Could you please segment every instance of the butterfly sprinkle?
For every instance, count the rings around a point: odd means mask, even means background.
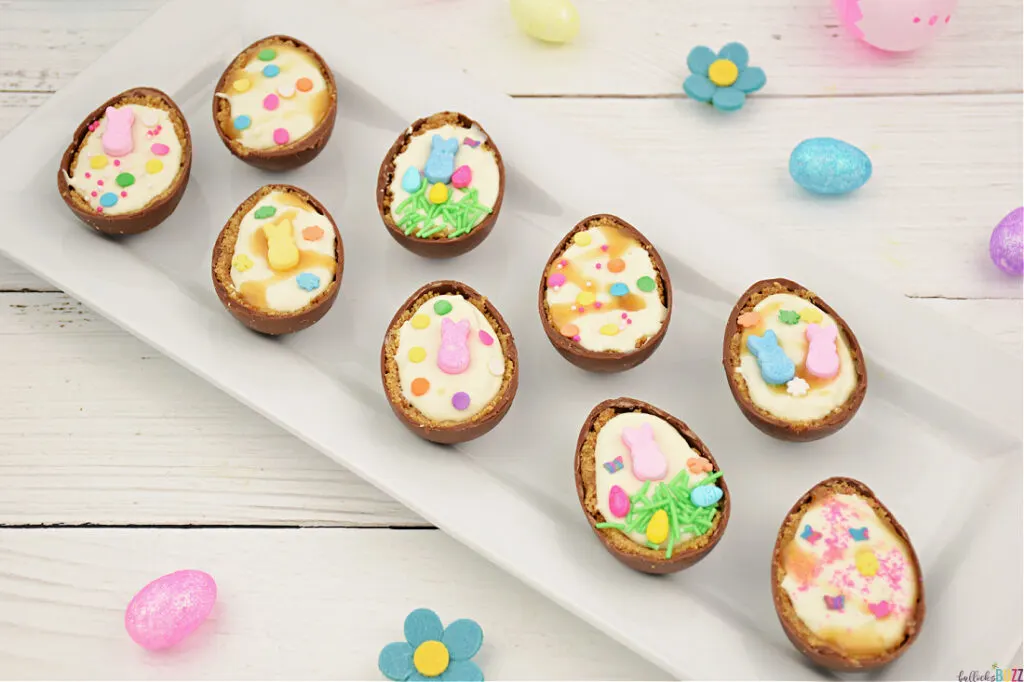
[[[865,541],[869,539],[868,534],[869,529],[866,526],[861,528],[849,528],[848,531],[850,535],[854,541]]]
[[[823,598],[826,606],[828,610],[832,610],[839,611],[843,610],[845,600],[844,595],[830,596],[826,594]]]
[[[622,456],[618,456],[614,460],[604,463],[603,465],[609,473],[615,473],[619,471],[624,467]]]
[[[810,525],[805,525],[803,532],[801,533],[801,537],[811,544],[815,544],[817,540],[821,539],[822,534],[820,532],[814,531]]]

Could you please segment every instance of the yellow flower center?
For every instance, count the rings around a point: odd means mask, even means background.
[[[737,66],[732,61],[725,59],[718,59],[710,65],[709,69],[708,76],[712,83],[720,87],[727,87],[733,84],[737,80],[739,73]]]
[[[435,640],[430,640],[419,645],[414,653],[414,666],[419,673],[426,677],[436,677],[440,675],[447,669],[450,659],[448,650],[443,643]]]

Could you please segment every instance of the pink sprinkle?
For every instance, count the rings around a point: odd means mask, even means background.
[[[84,175],[85,178],[88,179],[91,177],[91,173],[87,172]]]
[[[283,128],[276,128],[273,133],[273,139],[276,144],[283,145],[289,142],[290,136],[287,130]]]
[[[869,603],[868,607],[871,612],[876,618],[881,619],[889,615],[892,609],[891,604],[887,601],[883,601],[873,604]]]
[[[596,269],[600,270],[602,266],[601,263],[596,263],[595,266]]]
[[[113,164],[115,167],[120,166],[120,161],[119,159],[115,159]]]
[[[603,304],[599,301],[595,301],[594,305],[595,309],[599,309],[601,308]]]
[[[573,341],[578,342],[582,339],[581,338],[580,335],[576,335],[572,337]]]
[[[623,312],[621,315],[622,320],[623,319],[625,319],[628,317],[627,313]]]
[[[98,194],[97,191],[92,191],[91,194],[91,196],[95,197],[99,195]]]
[[[101,207],[97,207],[97,209],[96,209],[98,213],[103,213],[103,208]]]
[[[263,101],[263,107],[267,110],[274,111],[279,105],[279,97],[275,94],[271,93],[266,96]]]
[[[627,319],[627,324],[631,324],[633,323],[632,319]]]
[[[567,265],[567,260],[563,259],[559,261],[559,267],[563,267]]]
[[[151,147],[151,152],[158,156],[163,156],[169,153],[169,147],[162,143],[154,143]]]
[[[483,330],[480,330],[478,335],[480,340],[483,345],[487,346],[491,346],[494,341],[493,337],[487,332]]]
[[[947,16],[945,19],[945,23],[949,23],[951,19],[951,15],[947,15]]]
[[[120,195],[122,198],[127,197],[127,193],[126,191],[122,191],[120,194]]]
[[[104,181],[101,179],[100,181],[99,179],[97,183],[99,186],[103,186],[104,185]]]
[[[920,23],[921,20],[920,17],[915,17],[914,16],[913,23]]]
[[[607,252],[609,248],[609,246],[608,244],[604,244],[600,247],[603,252]]]
[[[929,26],[934,26],[937,21],[938,21],[938,17],[937,15],[933,15],[929,20]]]
[[[554,273],[548,277],[548,286],[553,287],[558,287],[562,286],[566,282],[566,278],[564,274],[560,273]]]
[[[95,131],[99,126],[100,122],[101,121],[97,120],[91,123],[90,123],[88,127],[89,131]]]

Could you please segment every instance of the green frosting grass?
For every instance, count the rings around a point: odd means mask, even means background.
[[[492,209],[480,203],[478,199],[478,190],[474,188],[465,193],[458,201],[452,201],[450,192],[449,199],[440,204],[434,204],[427,199],[428,183],[422,182],[420,188],[401,203],[396,209],[397,225],[407,237],[411,235],[420,238],[428,238],[447,229],[447,238],[451,239],[467,234],[475,228],[486,215],[492,213]],[[439,216],[442,220],[438,223],[435,222]]]

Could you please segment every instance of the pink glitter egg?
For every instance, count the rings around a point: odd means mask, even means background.
[[[834,0],[840,20],[854,36],[873,46],[886,51],[900,52],[914,50],[926,45],[943,32],[950,21],[958,0]]]
[[[130,637],[142,647],[151,650],[165,649],[178,643],[195,630],[209,615],[216,600],[217,590],[215,581],[209,574],[196,570],[182,570],[161,577],[149,583],[133,597],[125,612],[125,627]]]

